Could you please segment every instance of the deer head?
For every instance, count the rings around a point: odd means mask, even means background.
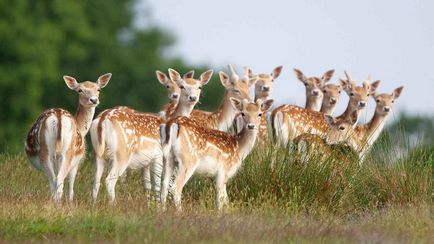
[[[88,107],[95,107],[99,104],[99,100],[100,90],[105,87],[108,83],[112,75],[110,72],[99,77],[96,83],[90,81],[86,81],[79,84],[76,79],[70,76],[62,76],[67,86],[72,90],[76,91],[79,95],[79,102],[81,106]]]
[[[198,102],[200,95],[202,87],[208,83],[211,78],[213,71],[209,70],[201,74],[199,81],[193,78],[192,72],[187,73],[189,75],[182,78],[178,72],[173,69],[169,68],[169,75],[171,80],[176,84],[177,84],[180,89],[180,96],[179,101],[185,104],[195,105]]]
[[[358,115],[357,111],[354,111],[348,119],[339,120],[334,118],[334,117],[327,115],[325,115],[325,119],[329,126],[328,129],[327,135],[325,140],[327,144],[332,144],[347,143],[351,137],[354,133],[354,128],[356,125],[358,117]]]
[[[270,73],[272,74],[260,74],[257,76],[258,78],[255,84],[255,100],[259,99],[267,98],[271,95],[273,87],[273,83],[275,79],[279,77],[282,70],[283,66],[278,66]],[[255,76],[250,68],[245,67],[245,77],[253,78]]]
[[[385,116],[389,115],[392,110],[393,105],[395,100],[400,97],[401,93],[403,89],[403,86],[397,88],[390,94],[382,94],[376,95],[374,92],[373,97],[375,99],[376,105],[376,113],[380,115]]]
[[[249,131],[253,130],[257,130],[259,125],[261,121],[261,117],[264,116],[264,112],[268,111],[271,107],[273,103],[273,99],[269,99],[263,102],[260,98],[255,102],[249,102],[249,100],[245,99],[241,101],[234,98],[230,98],[233,107],[239,111],[243,120],[244,124],[244,129]]]
[[[349,72],[345,72],[346,76],[347,76],[347,80],[345,80],[341,79],[340,82],[343,87],[344,91],[347,93],[350,98],[349,104],[349,108],[360,110],[364,109],[366,107],[368,98],[370,95],[374,94],[380,83],[380,80],[378,80],[369,84],[369,80],[364,81],[362,86],[357,86],[355,82],[348,73]]]
[[[340,98],[340,95],[342,90],[342,86],[340,85],[331,84],[327,84],[322,87],[323,99],[322,105],[321,112],[328,115],[332,115]]]
[[[322,90],[321,89],[332,77],[334,73],[334,70],[330,70],[326,72],[325,73],[321,78],[317,77],[306,77],[301,70],[294,68],[294,72],[297,78],[305,85],[306,89],[306,108],[316,111],[319,111],[322,102],[323,96]]]

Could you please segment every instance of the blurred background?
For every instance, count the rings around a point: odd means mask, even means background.
[[[434,89],[434,14],[434,2],[428,0],[368,1],[265,1],[230,1],[140,0],[12,1],[0,0],[0,151],[22,151],[24,138],[31,125],[43,110],[53,107],[62,107],[74,113],[77,105],[77,95],[66,87],[62,77],[65,73],[81,81],[88,80],[95,81],[99,75],[108,72],[114,73],[112,79],[103,92],[97,114],[104,109],[119,105],[127,105],[142,111],[157,112],[167,101],[167,94],[155,77],[155,70],[166,72],[170,66],[183,73],[191,69],[196,69],[196,76],[208,68],[215,69],[213,79],[204,89],[199,108],[214,109],[220,102],[223,92],[217,73],[231,63],[241,72],[244,65],[252,67],[255,73],[268,73],[279,64],[284,66],[282,74],[275,82],[274,95],[277,105],[288,103],[304,105],[304,86],[294,77],[292,68],[296,67],[304,71],[307,76],[321,76],[327,69],[336,69],[332,82],[343,76],[343,70],[349,70],[355,79],[361,81],[371,74],[373,78],[383,80],[378,91],[391,93],[394,88],[404,84],[404,92],[395,105],[394,115],[389,119],[389,132],[404,131],[411,145],[421,142],[427,146],[431,145],[434,132],[432,93]],[[364,116],[364,121],[368,121],[373,113],[374,104],[372,100]],[[344,110],[348,98],[343,94],[336,115]]]

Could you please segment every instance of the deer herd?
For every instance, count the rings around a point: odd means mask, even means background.
[[[85,137],[89,130],[94,153],[96,169],[92,197],[96,201],[101,183],[101,179],[105,166],[110,167],[105,182],[110,202],[115,203],[115,187],[118,180],[129,169],[139,169],[143,171],[146,196],[149,202],[153,197],[164,208],[169,191],[172,193],[175,206],[180,211],[183,187],[194,174],[201,174],[215,178],[217,208],[221,209],[228,201],[226,186],[229,179],[235,175],[244,160],[255,147],[264,147],[268,139],[280,146],[293,145],[307,145],[324,155],[332,153],[331,145],[346,145],[362,160],[380,134],[391,111],[394,102],[401,94],[403,87],[399,87],[390,93],[376,94],[380,80],[371,82],[369,78],[359,85],[345,72],[346,79],[339,79],[339,84],[329,84],[335,70],[326,71],[322,77],[308,77],[298,69],[294,69],[296,77],[304,84],[306,92],[305,107],[284,104],[270,111],[273,104],[272,95],[274,82],[282,72],[282,66],[278,66],[269,74],[254,74],[250,68],[244,68],[243,76],[238,75],[232,66],[228,65],[230,75],[220,70],[219,77],[225,91],[221,104],[215,112],[194,109],[200,98],[202,88],[210,81],[213,71],[209,70],[201,74],[198,79],[194,78],[194,70],[182,75],[172,69],[168,69],[169,76],[160,71],[156,71],[157,80],[167,89],[169,101],[158,114],[141,112],[125,106],[120,106],[105,110],[94,119],[95,108],[99,103],[100,91],[107,85],[112,75],[108,73],[99,77],[96,82],[85,81],[81,83],[69,76],[62,77],[68,87],[79,94],[78,108],[75,115],[59,108],[49,109],[40,115],[29,131],[25,140],[25,151],[32,164],[39,170],[43,171],[49,180],[52,199],[57,203],[61,202],[65,177],[69,177],[69,202],[74,198],[74,182],[79,166],[85,155]],[[375,114],[367,124],[358,125],[359,117],[367,106],[369,96],[376,102]],[[334,117],[334,113],[343,90],[350,97],[344,113]],[[250,98],[249,89],[254,86],[254,99]]]

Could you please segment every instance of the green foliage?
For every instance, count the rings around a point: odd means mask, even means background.
[[[167,102],[167,97],[164,89],[155,78],[155,69],[166,71],[171,66],[182,73],[191,69],[179,58],[168,59],[166,53],[174,41],[174,37],[157,26],[151,26],[145,29],[136,28],[133,24],[135,14],[132,7],[137,3],[133,0],[103,0],[87,1],[83,0],[71,1],[60,0],[48,1],[12,1],[0,0],[0,114],[0,150],[22,150],[22,142],[28,129],[42,111],[52,107],[61,107],[73,112],[77,104],[77,95],[65,86],[62,76],[68,74],[80,81],[88,80],[95,81],[99,75],[108,72],[114,73],[111,82],[103,91],[99,110],[119,105],[127,105],[143,111],[157,112],[162,105]],[[209,108],[215,108],[223,90],[215,74],[213,80],[205,89],[206,98],[201,101]],[[197,75],[207,67],[200,67],[196,71]]]

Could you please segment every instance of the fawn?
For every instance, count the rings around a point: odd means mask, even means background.
[[[38,170],[42,170],[49,179],[51,193],[53,200],[57,203],[61,202],[64,180],[68,175],[69,179],[69,201],[73,201],[74,192],[73,188],[75,179],[79,165],[85,154],[85,140],[84,138],[88,131],[94,115],[96,107],[99,103],[100,90],[107,85],[112,75],[108,73],[99,77],[96,83],[88,81],[78,83],[75,78],[68,76],[64,76],[63,78],[69,88],[79,94],[79,102],[77,112],[73,115],[67,111],[60,108],[49,109],[41,114],[31,128],[27,135],[25,142],[25,150],[28,157],[32,163]]]

